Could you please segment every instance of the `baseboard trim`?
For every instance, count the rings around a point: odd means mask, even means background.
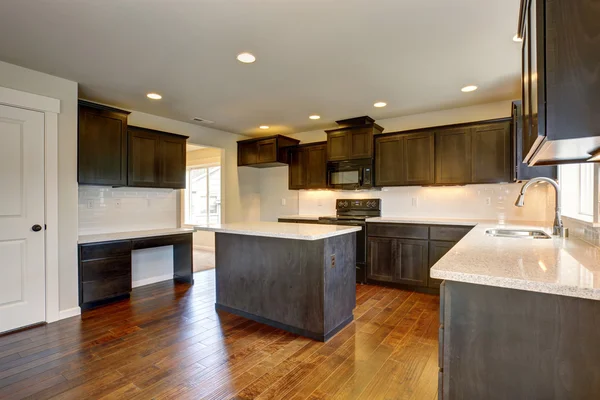
[[[214,252],[215,251],[215,247],[207,246],[198,245],[194,245],[193,248],[198,250],[209,251]]]
[[[65,310],[61,310],[59,313],[59,320],[60,320],[76,316],[81,314],[81,308],[79,307],[75,307],[70,309]]]
[[[173,275],[171,272],[171,274],[159,276],[152,277],[132,282],[132,288],[149,285],[152,284],[169,280],[173,280]]]

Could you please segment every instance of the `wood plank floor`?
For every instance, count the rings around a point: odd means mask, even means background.
[[[317,342],[229,314],[215,311],[214,270],[195,273],[196,284],[192,286],[167,282],[134,289],[130,300],[87,312],[82,316],[0,337],[0,399],[7,399],[368,399],[404,399],[433,400],[437,398],[437,370],[438,296],[367,285],[358,285],[355,321],[326,343]]]

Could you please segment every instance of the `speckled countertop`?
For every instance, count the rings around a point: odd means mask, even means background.
[[[366,219],[366,222],[375,223],[388,223],[411,224],[445,225],[475,226],[477,224],[485,221],[462,219],[429,218],[427,217],[374,217]],[[493,221],[487,221],[491,223]]]
[[[163,236],[185,233],[192,233],[194,230],[190,228],[169,228],[165,229],[160,229],[140,231],[125,232],[100,234],[84,235],[80,235],[78,239],[78,244],[94,243],[139,238]]]
[[[194,230],[201,231],[208,231],[244,235],[268,237],[301,240],[318,240],[350,233],[360,231],[361,227],[335,225],[313,224],[284,223],[274,222],[248,222],[246,223],[213,224],[196,226]]]
[[[322,216],[316,215],[310,215],[304,214],[306,215],[287,215],[279,216],[279,219],[283,219],[300,220],[304,220],[317,221]]]
[[[494,237],[486,234],[486,230],[492,228],[515,229],[541,229],[542,225],[533,225],[478,223],[466,236],[430,269],[431,278],[508,288],[589,299],[600,300],[600,249],[576,238],[528,239]],[[551,233],[548,228],[543,228],[547,233]]]

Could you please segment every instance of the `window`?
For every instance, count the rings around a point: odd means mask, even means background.
[[[562,190],[562,214],[568,217],[589,222],[599,222],[598,207],[598,165],[591,163],[585,164],[573,164],[563,165],[559,167],[560,175],[560,182]]]
[[[221,223],[221,167],[213,165],[188,167],[187,176],[187,183],[185,192],[185,223],[191,225]]]

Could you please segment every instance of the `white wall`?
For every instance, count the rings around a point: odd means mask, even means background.
[[[0,61],[0,86],[58,99],[61,103],[61,109],[58,118],[58,186],[59,198],[58,233],[59,281],[60,295],[59,300],[60,310],[67,310],[78,307],[77,255],[78,220],[77,205],[77,102],[78,90],[77,83]]]
[[[544,221],[550,218],[553,205],[553,197],[548,197],[548,190],[543,186],[528,193],[529,200],[524,208],[518,208],[513,205],[521,185],[515,184],[472,185],[451,187],[410,187],[386,188],[382,191],[357,192],[353,191],[288,191],[287,167],[263,169],[260,177],[261,199],[261,219],[265,221],[276,221],[280,215],[306,214],[327,215],[335,214],[335,198],[382,198],[383,215],[414,217],[423,216],[457,218],[490,219],[504,219],[526,221]],[[391,132],[508,117],[511,115],[511,101],[504,101],[494,103],[380,120],[376,121],[387,132]],[[304,143],[327,140],[323,129],[290,135]],[[286,199],[286,205],[282,206],[282,199]],[[417,205],[413,207],[413,197]]]

